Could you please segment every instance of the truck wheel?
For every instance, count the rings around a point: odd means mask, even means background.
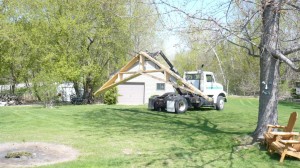
[[[154,111],[161,111],[161,109],[162,108],[158,107],[156,100],[154,103]]]
[[[225,104],[224,99],[224,97],[223,96],[219,96],[217,97],[216,110],[223,110],[224,108],[224,102]]]
[[[187,110],[188,106],[187,100],[183,97],[178,97],[178,99],[176,99],[175,104],[175,109],[176,113],[183,113]]]
[[[158,101],[158,97],[157,99],[158,95],[154,95],[150,97],[149,100],[148,104],[148,108],[151,107],[149,108],[155,111],[160,111],[159,108],[159,106],[158,108],[156,102]]]

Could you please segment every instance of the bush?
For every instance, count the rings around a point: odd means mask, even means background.
[[[115,88],[112,88],[105,92],[104,97],[104,103],[110,105],[115,104],[117,103],[118,93],[117,87],[113,87]]]

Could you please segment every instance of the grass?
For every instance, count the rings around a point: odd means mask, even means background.
[[[254,131],[257,119],[258,100],[253,98],[237,98],[231,97],[223,111],[203,109],[199,111],[192,110],[180,115],[162,112],[148,111],[146,106],[115,106],[98,105],[62,106],[52,109],[47,109],[37,106],[30,107],[20,106],[0,108],[0,143],[9,142],[39,141],[63,144],[71,146],[79,150],[81,155],[77,160],[43,167],[63,168],[117,167],[297,167],[300,163],[298,159],[287,158],[283,164],[279,164],[279,154],[269,155],[264,148],[255,147],[248,149],[236,150],[241,143],[240,139]],[[283,102],[279,106],[279,123],[286,124],[290,113],[300,109],[300,104]],[[298,121],[295,129],[300,132],[300,125]]]

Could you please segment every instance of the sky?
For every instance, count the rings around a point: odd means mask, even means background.
[[[163,39],[163,49],[168,58],[172,60],[178,52],[188,50],[187,45],[180,39],[180,35],[179,31],[188,24],[184,17],[187,16],[183,14],[179,14],[176,12],[170,12],[175,10],[175,8],[182,9],[184,11],[190,14],[197,14],[197,16],[202,16],[207,17],[209,16],[219,18],[225,15],[222,12],[225,10],[219,10],[226,1],[227,0],[163,0],[174,7],[167,7],[167,5],[158,5],[158,9],[162,15],[163,20],[161,21],[162,29],[160,33]],[[161,0],[157,0],[158,3]],[[223,5],[223,9],[224,7],[226,5]]]

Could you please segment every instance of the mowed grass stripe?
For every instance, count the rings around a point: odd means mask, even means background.
[[[254,131],[256,126],[258,111],[258,99],[238,97],[230,97],[223,111],[218,111],[206,109],[196,110],[190,110],[180,115],[162,112],[149,111],[146,106],[123,106],[115,105],[111,106],[101,105],[61,106],[51,109],[47,109],[40,107],[0,107],[0,142],[40,141],[65,144],[72,146],[80,151],[81,155],[76,161],[54,165],[44,166],[45,167],[61,167],[65,168],[82,167],[193,167],[298,167],[299,161],[295,159],[287,159],[283,165],[278,163],[279,155],[270,156],[265,150],[255,147],[243,150],[235,150],[241,143],[242,138]],[[298,109],[299,104],[282,102],[279,106],[279,121],[285,124],[290,113]],[[295,127],[299,129],[299,121]]]

